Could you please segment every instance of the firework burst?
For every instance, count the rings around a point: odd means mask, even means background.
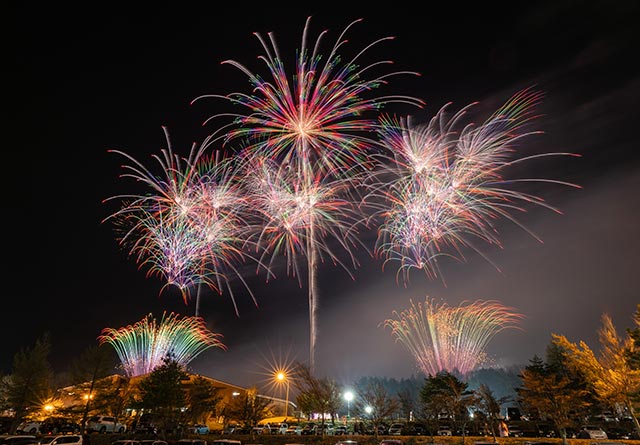
[[[430,279],[440,276],[438,260],[446,256],[464,262],[464,248],[470,248],[490,261],[476,245],[476,241],[501,246],[495,221],[505,218],[518,225],[539,240],[537,236],[517,221],[512,213],[525,211],[528,204],[537,205],[561,213],[540,197],[516,190],[511,186],[524,182],[544,182],[574,187],[580,187],[563,181],[544,179],[510,179],[503,176],[508,167],[540,157],[557,156],[577,156],[570,153],[550,153],[513,159],[516,146],[522,139],[541,132],[527,130],[527,126],[535,117],[534,108],[541,100],[541,93],[528,89],[518,93],[479,126],[472,123],[460,125],[472,104],[448,117],[446,105],[427,124],[417,125],[410,119],[382,118],[379,132],[383,143],[391,154],[383,159],[382,168],[372,175],[373,181],[366,185],[371,188],[364,201],[373,208],[372,219],[381,221],[375,253],[389,262],[399,262],[398,279],[402,276],[406,285],[411,269],[422,269]]]
[[[268,40],[261,34],[255,33],[265,53],[259,57],[266,65],[271,80],[263,78],[235,60],[227,60],[222,63],[234,66],[247,76],[255,94],[232,93],[225,96],[207,95],[198,97],[192,102],[209,97],[222,98],[246,110],[247,114],[232,114],[237,126],[226,133],[227,141],[241,138],[250,141],[247,150],[265,153],[283,163],[302,168],[313,167],[313,171],[333,174],[349,172],[356,166],[365,167],[369,165],[368,151],[374,142],[371,134],[377,127],[376,113],[383,105],[394,102],[422,106],[423,102],[412,97],[395,95],[385,96],[372,94],[394,76],[419,73],[404,71],[389,72],[367,79],[368,75],[380,67],[393,64],[391,60],[379,61],[360,67],[360,61],[371,48],[394,37],[384,37],[373,42],[346,63],[339,52],[347,41],[345,37],[350,28],[363,20],[353,21],[344,29],[326,57],[319,53],[323,37],[328,33],[327,29],[320,33],[312,48],[307,43],[311,17],[305,23],[301,45],[297,55],[295,71],[290,82],[273,33],[268,33]],[[213,115],[205,123],[215,118],[229,114]]]
[[[159,324],[151,313],[135,324],[117,329],[109,328],[104,328],[98,339],[101,344],[111,344],[115,349],[121,361],[122,367],[129,377],[139,376],[151,372],[162,363],[163,359],[169,357],[184,367],[205,350],[214,347],[226,349],[225,345],[221,342],[221,334],[211,332],[207,327],[203,319],[199,317],[186,317],[180,318],[178,314],[172,313],[168,315],[164,313]]]
[[[246,250],[250,229],[247,217],[248,206],[243,196],[236,176],[238,165],[221,156],[209,157],[203,155],[203,149],[194,144],[187,159],[173,153],[166,128],[165,130],[168,148],[162,150],[161,156],[152,155],[160,166],[162,175],[157,175],[130,155],[118,150],[111,151],[124,157],[130,162],[122,167],[127,171],[120,177],[128,177],[147,186],[147,193],[138,195],[121,195],[112,197],[107,200],[119,199],[122,203],[121,208],[104,220],[113,220],[118,230],[120,244],[134,257],[141,268],[147,268],[147,275],[158,275],[166,281],[165,287],[172,285],[179,289],[186,305],[194,288],[204,285],[221,294],[226,287],[237,310],[231,282],[234,277],[240,279],[253,298],[252,293],[237,267],[251,257]]]
[[[422,102],[411,97],[374,95],[375,90],[387,83],[390,77],[403,74],[418,74],[409,72],[390,72],[374,75],[375,71],[392,63],[386,60],[358,66],[364,54],[374,46],[392,38],[386,37],[371,43],[350,60],[344,61],[340,53],[346,41],[346,34],[359,20],[350,23],[340,35],[326,57],[320,54],[321,42],[327,31],[321,32],[313,45],[307,45],[310,22],[308,17],[303,32],[301,46],[297,54],[293,77],[289,78],[273,34],[269,32],[268,37],[255,33],[265,53],[258,58],[265,63],[270,78],[265,79],[234,59],[222,62],[235,67],[247,76],[252,86],[252,94],[234,93],[225,96],[208,95],[195,98],[194,102],[205,97],[222,98],[244,111],[233,115],[235,125],[226,134],[226,141],[243,140],[243,150],[249,158],[268,158],[279,167],[274,169],[265,161],[257,171],[259,176],[253,180],[255,190],[266,189],[263,195],[253,194],[255,201],[266,221],[260,239],[272,253],[287,254],[288,269],[300,277],[295,256],[306,256],[310,323],[310,370],[314,369],[317,297],[316,269],[320,253],[330,251],[321,236],[331,232],[328,223],[337,224],[332,236],[350,254],[351,242],[342,236],[351,231],[344,231],[346,211],[345,198],[339,199],[336,194],[356,187],[349,187],[357,176],[371,167],[369,151],[375,143],[376,113],[384,104],[396,102],[421,106]],[[230,114],[212,116],[205,123],[216,118]],[[338,258],[331,252],[333,261]]]
[[[314,177],[311,183],[305,181],[295,172],[287,166],[279,166],[269,158],[253,158],[250,163],[252,174],[247,176],[246,184],[249,198],[261,216],[263,221],[256,245],[264,246],[260,263],[271,268],[279,255],[286,256],[288,273],[297,277],[302,287],[301,274],[299,267],[299,257],[310,257],[316,255],[323,263],[327,257],[335,264],[339,264],[352,276],[349,265],[343,262],[331,248],[331,243],[325,242],[326,238],[331,238],[350,255],[352,268],[358,265],[357,259],[351,254],[352,247],[357,245],[366,248],[357,237],[353,228],[359,217],[350,199],[346,199],[349,192],[346,181],[321,181],[319,176]],[[309,249],[316,253],[309,255]]]
[[[487,356],[485,349],[490,340],[499,332],[508,328],[515,328],[524,316],[495,301],[481,301],[465,302],[454,308],[445,303],[438,305],[427,297],[424,303],[411,304],[410,308],[401,312],[394,311],[395,319],[389,319],[383,322],[384,326],[390,328],[394,337],[405,346],[414,358],[419,369],[426,375],[436,375],[439,371],[457,372],[464,375],[486,362]]]

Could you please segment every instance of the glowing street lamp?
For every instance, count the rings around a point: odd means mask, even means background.
[[[289,379],[288,381],[286,374],[281,371],[276,374],[276,379],[280,382],[285,382],[286,384],[286,391],[285,412],[285,422],[288,414],[288,409],[289,387]]]
[[[350,417],[350,402],[353,400],[354,396],[353,392],[349,391],[348,391],[344,393],[344,398],[347,402],[347,406],[348,410],[347,415],[347,419],[351,418]]]

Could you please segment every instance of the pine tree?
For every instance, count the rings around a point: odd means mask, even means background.
[[[52,396],[51,384],[53,372],[48,358],[51,350],[50,335],[46,333],[38,339],[33,347],[20,350],[14,357],[13,361],[12,372],[7,381],[3,382],[7,404],[13,408],[15,413],[15,419],[10,430],[14,433],[18,425],[30,410],[40,410],[45,402],[49,400]]]
[[[529,412],[534,412],[537,416],[552,419],[556,428],[560,434],[563,444],[567,444],[567,428],[575,425],[572,416],[573,412],[585,408],[589,405],[587,391],[579,386],[571,376],[563,372],[559,372],[556,365],[549,366],[544,363],[540,357],[536,355],[521,373],[522,385],[516,389],[521,404],[526,407]]]
[[[162,364],[157,367],[142,380],[140,382],[138,386],[141,398],[141,406],[152,411],[156,418],[162,434],[164,435],[169,431],[173,430],[179,416],[179,409],[185,406],[186,400],[186,390],[182,383],[190,378],[181,365],[175,360],[170,357],[165,357]]]

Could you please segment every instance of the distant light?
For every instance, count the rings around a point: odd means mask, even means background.
[[[234,391],[233,393],[232,391],[232,396],[235,397],[240,395],[240,393],[236,391]]]
[[[354,396],[353,392],[349,391],[348,391],[344,393],[344,399],[348,402],[352,401],[354,397]]]
[[[365,412],[368,414],[371,414],[373,410],[374,409],[370,406],[366,406],[365,408]]]

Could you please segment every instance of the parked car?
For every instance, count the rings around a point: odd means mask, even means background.
[[[285,434],[288,427],[288,424],[284,422],[280,423],[266,423],[262,425],[257,425],[254,429],[254,434]]]
[[[527,441],[523,442],[523,445],[558,445],[558,443],[557,442],[547,441],[543,441],[535,440],[533,441]]]
[[[0,445],[37,445],[38,441],[35,435],[5,435],[0,437]]]
[[[271,433],[274,434],[282,434],[282,435],[286,434],[289,425],[285,422],[283,422],[279,424],[272,424],[271,427]]]
[[[140,445],[168,445],[168,442],[164,440],[154,439],[143,439],[138,441]]]
[[[626,445],[625,442],[619,441],[596,441],[594,442],[590,442],[590,444],[588,445]]]
[[[439,436],[452,436],[452,429],[448,426],[444,426],[444,425],[439,427],[436,434]]]
[[[79,424],[70,419],[61,417],[51,417],[44,420],[40,426],[40,430],[41,434],[49,435],[66,434],[77,434],[81,432],[81,428]]]
[[[623,428],[613,427],[608,427],[606,431],[605,431],[609,439],[619,439],[628,440],[632,439],[632,431]]]
[[[207,441],[203,439],[181,439],[176,442],[177,445],[208,445]]]
[[[395,435],[399,436],[402,435],[403,427],[404,429],[404,424],[402,423],[394,423],[389,427],[388,434],[391,435]]]
[[[334,445],[358,445],[358,442],[355,440],[341,440],[335,443],[337,444]]]
[[[380,424],[376,427],[377,429],[377,434],[379,435],[383,435],[387,434],[387,428],[384,424]],[[363,434],[368,435],[374,435],[374,429],[373,425],[369,425],[363,432]]]
[[[334,435],[346,435],[348,432],[347,426],[343,425],[339,425],[334,428]]]
[[[608,435],[604,429],[597,425],[582,425],[578,433],[578,438],[587,438],[591,439],[604,440],[608,439]]]
[[[182,427],[175,421],[171,420],[167,421],[163,421],[156,415],[152,413],[144,413],[132,424],[132,429],[134,433],[151,434],[158,434],[162,433],[169,434],[176,434]]]
[[[85,429],[89,433],[94,432],[103,433],[118,433],[123,434],[126,430],[126,426],[122,423],[117,421],[116,417],[110,416],[99,415],[95,415],[88,418]]]
[[[289,425],[285,433],[287,435],[301,435],[302,430],[302,426],[300,425]]]
[[[40,433],[40,428],[41,422],[37,421],[33,421],[29,422],[23,422],[19,424],[17,428],[17,432],[20,433],[26,434],[35,435]]]
[[[140,445],[140,441],[136,440],[128,439],[124,439],[120,440],[117,440],[111,443],[111,445]]]
[[[401,440],[397,439],[384,439],[378,444],[381,445],[403,445],[403,443]]]
[[[402,429],[401,435],[405,435],[418,436],[424,435],[426,431],[426,429],[424,425],[412,422],[409,422],[404,425]]]
[[[509,425],[507,426],[508,430],[508,436],[511,437],[523,437],[523,431],[518,426],[514,425]]]
[[[334,435],[334,427],[333,425],[328,423],[323,423],[325,424],[317,424],[315,432],[316,435],[330,435],[328,436]]]
[[[211,445],[242,445],[242,442],[239,440],[221,439],[217,439],[212,442],[211,441]]]
[[[301,435],[314,435],[316,432],[317,426],[315,423],[311,422],[304,425],[301,431]]]
[[[222,431],[221,434],[224,435],[234,434],[236,431],[236,429],[239,429],[239,425],[235,424],[228,424],[230,425],[225,426]]]
[[[157,434],[156,420],[152,414],[148,413],[144,413],[131,424],[131,429],[133,433],[148,434]]]
[[[251,430],[252,434],[270,434],[270,428],[268,424],[264,424],[262,425],[258,425],[254,426]]]
[[[39,443],[41,445],[59,445],[63,444],[68,445],[83,445],[83,436],[79,434],[67,434],[65,435],[59,435],[47,436],[42,438]]]
[[[578,434],[578,438],[582,438],[598,440],[607,440],[608,436],[604,430],[598,426],[594,425],[585,425],[581,427],[581,428]]]
[[[468,436],[470,435],[470,431],[468,428],[464,428],[464,429],[459,428],[454,431],[454,435],[459,436],[463,436],[461,435]]]
[[[187,428],[187,432],[194,434],[207,434],[211,433],[209,427],[205,424],[197,424],[190,426]]]

